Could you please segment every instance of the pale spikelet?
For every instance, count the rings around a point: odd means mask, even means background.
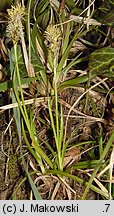
[[[59,28],[54,25],[50,24],[52,25],[48,25],[47,30],[46,28],[45,35],[47,40],[52,43],[53,41],[53,43],[57,42],[57,41],[60,37],[61,36],[61,32]]]
[[[60,47],[61,36],[61,32],[59,27],[55,27],[57,26],[51,24],[50,26],[49,24],[45,32],[45,36],[46,40],[49,44],[49,49],[53,55],[53,56],[57,55],[58,51]]]
[[[17,6],[13,6],[12,4],[11,9],[6,10],[8,11],[8,25],[6,30],[7,34],[7,37],[11,38],[14,44],[17,43],[18,43],[19,39],[20,41],[21,36],[23,33],[23,28],[22,21],[24,18],[25,12],[25,8],[18,3]]]

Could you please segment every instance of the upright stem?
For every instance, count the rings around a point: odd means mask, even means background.
[[[16,63],[16,70],[18,82],[20,90],[21,97],[22,103],[22,105],[21,105],[19,97],[17,91],[15,84],[14,82],[14,90],[17,101],[19,105],[19,107],[20,109],[26,124],[28,130],[32,141],[32,145],[37,152],[39,160],[39,164],[41,168],[43,174],[45,171],[42,161],[40,154],[38,154],[38,153],[40,149],[38,145],[38,143],[36,143],[34,136],[34,134],[32,132],[28,116],[24,100],[24,97],[22,88],[20,75],[19,70],[18,64],[17,51],[17,43],[16,45],[15,43],[14,48]]]
[[[57,78],[56,80],[57,74],[57,70],[56,72],[57,66],[57,58],[55,55],[54,62],[54,83],[55,97],[55,102],[56,116],[56,132],[57,130],[56,135],[57,133],[56,145],[58,154],[59,168],[61,171],[62,169],[62,163],[61,150],[61,146],[60,135],[59,120],[58,104],[58,97],[57,82]]]
[[[26,107],[25,105],[23,93],[21,81],[19,70],[18,64],[17,51],[17,44],[14,44],[15,60],[16,62],[16,71],[19,85],[21,97],[24,110],[24,113],[27,121],[28,123],[28,117]],[[14,84],[15,86],[15,83]]]

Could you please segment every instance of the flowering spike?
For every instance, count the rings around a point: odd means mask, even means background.
[[[12,5],[11,7],[12,8],[7,10],[8,14],[8,25],[6,30],[7,34],[8,37],[11,38],[14,44],[17,43],[18,43],[19,39],[20,41],[21,36],[23,33],[23,26],[21,21],[25,18],[23,18],[25,14],[25,7],[21,6],[21,4],[17,3],[17,6]]]

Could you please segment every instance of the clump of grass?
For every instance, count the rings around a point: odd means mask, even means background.
[[[19,139],[21,157],[26,174],[36,199],[40,199],[41,198],[36,187],[31,177],[32,173],[29,174],[23,154],[22,137],[23,137],[29,151],[35,160],[39,168],[33,172],[42,175],[56,175],[59,182],[60,179],[63,182],[67,189],[70,188],[67,183],[67,177],[84,185],[84,180],[72,174],[72,170],[85,173],[88,168],[87,160],[77,163],[76,167],[73,163],[77,161],[73,157],[69,167],[64,167],[65,156],[71,147],[77,147],[83,150],[83,145],[88,145],[88,143],[79,143],[72,144],[71,141],[76,132],[86,124],[86,120],[81,126],[77,125],[68,138],[66,138],[68,121],[71,111],[75,111],[75,107],[87,92],[86,100],[85,113],[83,113],[81,117],[87,117],[86,113],[89,91],[92,90],[100,84],[107,80],[107,78],[100,81],[92,86],[90,84],[91,79],[97,75],[95,73],[91,76],[80,74],[76,78],[65,81],[66,76],[69,71],[76,67],[76,65],[88,60],[90,56],[83,57],[81,52],[75,55],[73,59],[69,57],[71,48],[75,41],[84,36],[93,27],[90,27],[89,22],[87,26],[73,23],[75,22],[69,19],[69,14],[65,5],[61,6],[56,5],[56,2],[52,3],[46,3],[45,7],[41,4],[35,6],[39,14],[40,15],[36,18],[36,13],[34,8],[34,14],[35,20],[32,26],[30,24],[30,17],[31,1],[28,2],[28,9],[27,20],[24,18],[26,13],[24,5],[18,4],[15,6],[12,5],[8,12],[9,20],[8,18],[7,35],[12,41],[15,59],[15,65],[10,57],[10,65],[12,80],[13,79],[12,102],[18,102],[18,107],[13,108]],[[34,111],[34,107],[26,108],[25,99],[19,67],[17,45],[21,42],[22,48],[22,54],[24,57],[24,62],[29,77],[36,77],[37,82],[34,83],[35,90],[37,90],[37,83],[39,87],[39,91],[32,95],[35,101],[36,98],[41,96],[41,89],[45,88],[44,91],[44,99],[47,103],[45,105],[48,111],[49,117],[48,121],[53,132],[54,148],[50,140],[46,140],[42,139],[42,145],[40,144],[35,123]],[[112,145],[114,135],[113,133],[108,142],[104,145],[100,142],[98,142],[100,159],[91,161],[93,174],[91,172],[87,172],[90,179],[85,185],[86,187],[82,199],[85,199],[88,191],[90,189],[101,195],[107,199],[109,195],[108,191],[104,189],[103,185],[96,181],[96,177],[99,170],[104,164],[103,162]],[[73,105],[69,107],[69,111],[65,121],[63,110],[63,103],[60,103],[59,97],[62,91],[68,88],[77,87],[87,83],[88,81],[88,89],[75,101]],[[45,22],[43,27],[44,31],[43,34],[39,25],[39,17],[43,15],[39,12],[42,8],[42,12],[46,16],[45,8],[50,8],[51,18],[50,22]],[[33,50],[36,56],[37,61],[40,62],[40,68],[35,75],[35,65],[31,65],[31,50]],[[89,5],[81,14],[86,13],[87,10],[87,17],[91,17],[90,8]],[[23,22],[26,22],[27,26],[27,33],[28,37],[25,41],[24,27]],[[94,2],[89,1],[90,6],[94,6]],[[49,155],[44,147],[45,145],[50,153]],[[93,185],[93,181],[97,183],[98,187]],[[103,122],[101,118],[96,121]],[[52,14],[56,16],[52,20]],[[61,13],[58,15],[59,8]],[[56,185],[57,189],[60,186]],[[41,122],[45,122],[42,119]],[[62,6],[63,11],[61,11]],[[81,166],[82,172],[80,169]]]

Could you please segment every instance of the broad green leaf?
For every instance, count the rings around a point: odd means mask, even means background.
[[[106,47],[104,48],[100,48],[102,49],[97,50],[90,55],[89,65],[89,69],[92,75],[94,74],[98,75],[102,75],[110,78],[114,77],[114,48]]]
[[[26,75],[27,77],[27,72],[25,66],[23,55],[22,50],[20,45],[18,45],[17,48],[18,64],[21,78],[25,77]],[[37,72],[43,68],[42,64],[38,56],[35,52],[34,53],[32,49],[31,52],[32,50],[31,61],[31,62],[34,68],[35,72]],[[10,54],[12,59],[13,64],[15,65],[15,61],[14,50],[12,47]]]
[[[33,52],[32,53],[31,61],[35,71],[35,73],[40,71],[40,70],[44,69],[44,68],[38,56],[39,55],[35,55],[37,54]]]
[[[12,80],[8,81],[10,80],[6,81],[2,83],[0,83],[0,92],[3,92],[11,88],[12,88]],[[22,85],[25,84],[31,84],[29,83],[38,79],[37,77],[32,77],[30,78],[23,78],[21,81]]]
[[[18,64],[21,77],[23,77],[27,75],[26,69],[25,66],[23,57],[21,47],[22,46],[18,45],[17,48],[18,63]],[[14,48],[12,48],[10,53],[12,60],[12,61],[15,66],[15,61],[16,63],[15,58]]]

